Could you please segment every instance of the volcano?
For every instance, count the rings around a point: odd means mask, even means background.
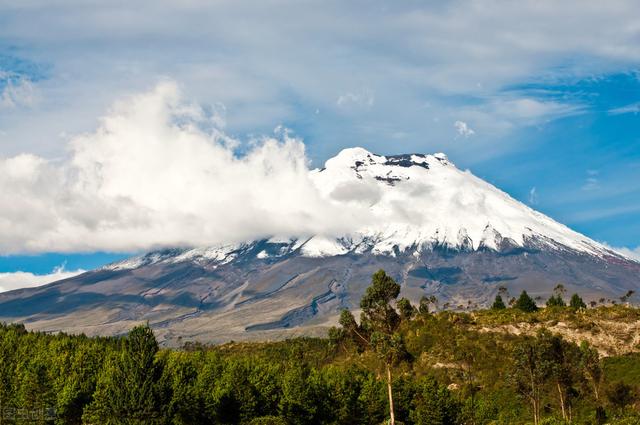
[[[361,224],[342,234],[303,235],[274,235],[258,240],[196,248],[175,248],[158,250],[38,288],[23,289],[0,294],[0,321],[25,323],[29,329],[118,336],[140,322],[148,322],[165,345],[175,346],[190,341],[214,343],[232,340],[277,339],[300,335],[321,335],[335,323],[341,309],[356,309],[372,273],[383,268],[402,285],[402,295],[417,303],[422,296],[436,295],[439,308],[463,310],[487,306],[502,286],[514,297],[524,288],[541,303],[558,283],[588,300],[615,299],[640,286],[640,264],[526,206],[470,172],[458,169],[444,154],[375,155],[361,148],[350,148],[329,159],[323,168],[310,171],[309,177],[327,202],[363,210]]]

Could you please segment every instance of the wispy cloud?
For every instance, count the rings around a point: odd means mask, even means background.
[[[374,93],[371,90],[365,89],[357,93],[352,92],[348,92],[338,97],[336,104],[340,107],[359,106],[370,107],[374,105],[375,101]]]
[[[637,103],[634,103],[619,107],[611,109],[608,112],[609,115],[633,114],[637,114],[640,113],[640,102],[635,102]]]
[[[529,192],[529,204],[532,205],[536,205],[538,202],[538,196],[537,189],[535,186],[531,188]]]
[[[637,248],[623,247],[615,247],[610,245],[606,243],[602,243],[606,246],[611,249],[624,255],[629,258],[633,259],[640,262],[640,246],[636,247]]]
[[[141,90],[161,75],[174,77],[200,103],[222,102],[229,108],[228,131],[233,134],[255,133],[282,122],[296,128],[303,125],[333,152],[342,139],[359,137],[378,150],[388,143],[386,132],[367,134],[361,129],[397,125],[414,136],[404,140],[404,149],[441,149],[437,141],[450,139],[452,121],[472,122],[478,148],[496,148],[495,138],[517,129],[577,113],[581,107],[576,101],[559,96],[554,101],[531,90],[509,91],[532,81],[553,81],[568,76],[577,78],[626,69],[640,61],[640,49],[633,29],[637,20],[637,4],[632,0],[620,0],[615,7],[603,7],[593,0],[557,2],[528,0],[508,4],[495,0],[478,3],[470,1],[411,4],[374,0],[367,4],[367,17],[363,20],[360,2],[301,3],[292,1],[203,2],[199,0],[184,3],[143,1],[117,7],[103,2],[88,7],[77,7],[77,1],[63,0],[53,5],[40,1],[0,6],[3,23],[0,38],[23,48],[11,54],[34,58],[48,66],[47,81],[37,86],[48,107],[38,108],[27,116],[0,116],[0,127],[14,135],[0,150],[16,150],[27,142],[64,152],[64,143],[45,136],[85,131],[93,125],[96,116],[119,94]],[[334,119],[349,107],[369,112],[355,121]],[[440,116],[439,125],[421,108],[427,101]],[[0,67],[26,68],[20,61],[10,60]],[[311,121],[307,111],[323,111]],[[4,103],[16,104],[12,93]],[[472,100],[471,104],[459,101],[461,96]],[[39,31],[26,31],[36,23]]]
[[[0,109],[11,109],[21,107],[29,107],[34,106],[38,99],[38,94],[34,85],[29,78],[22,76],[18,76],[4,72],[0,72]]]
[[[640,212],[640,205],[617,205],[609,207],[607,206],[600,208],[595,208],[587,210],[583,210],[569,215],[569,221],[577,223],[601,219]]]
[[[600,188],[599,170],[587,170],[587,176],[582,186],[582,190],[587,191],[592,191]]]

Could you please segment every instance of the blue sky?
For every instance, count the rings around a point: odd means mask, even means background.
[[[596,240],[633,251],[640,246],[640,27],[640,8],[635,1],[564,1],[528,1],[508,3],[497,1],[409,2],[352,1],[304,2],[284,1],[138,2],[114,6],[113,2],[34,1],[0,5],[0,159],[27,154],[55,162],[67,161],[78,134],[98,135],[102,117],[110,116],[114,103],[133,95],[152,91],[161,81],[172,81],[188,104],[196,104],[212,125],[236,141],[235,152],[242,154],[256,137],[271,135],[280,124],[305,141],[307,156],[316,167],[343,148],[357,145],[382,154],[444,151],[459,168],[467,168],[520,200]],[[0,273],[22,271],[44,275],[63,263],[67,270],[89,269],[145,248],[144,243],[57,243],[55,228],[50,238],[27,244],[12,233],[20,224],[10,215],[0,216],[1,237],[13,241],[14,250],[5,247],[0,258]],[[45,224],[33,219],[20,234],[38,233]],[[11,198],[2,198],[4,210],[11,210]],[[31,186],[24,196],[38,191]]]

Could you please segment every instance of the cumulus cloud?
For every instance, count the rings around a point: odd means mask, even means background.
[[[285,131],[279,131],[279,138],[260,138],[243,147],[246,152],[240,156],[235,153],[240,142],[229,137],[216,127],[217,116],[194,104],[184,101],[175,82],[165,81],[149,92],[130,97],[115,104],[95,131],[72,138],[68,143],[69,157],[60,163],[29,154],[24,154],[0,160],[0,253],[55,251],[129,251],[161,246],[200,245],[243,240],[275,234],[320,234],[337,232],[355,222],[354,209],[346,211],[323,199],[309,180],[309,164],[303,143]]]
[[[70,278],[85,272],[85,270],[81,270],[69,271],[65,270],[64,265],[57,267],[49,274],[43,275],[39,275],[28,272],[24,272],[0,273],[0,292],[10,291],[15,289],[36,287],[60,280]]]
[[[469,127],[467,123],[463,121],[454,121],[454,126],[458,134],[459,135],[463,137],[468,137],[475,134],[475,131]]]

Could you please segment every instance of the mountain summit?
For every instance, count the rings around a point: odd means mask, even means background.
[[[40,288],[26,289],[0,294],[0,320],[25,322],[35,329],[119,335],[139,321],[148,321],[170,345],[188,340],[223,341],[230,339],[279,338],[297,334],[321,333],[332,324],[342,308],[355,308],[373,272],[382,267],[402,284],[403,295],[416,302],[424,295],[436,295],[448,308],[465,309],[487,304],[501,286],[515,295],[523,289],[544,299],[558,282],[592,300],[616,298],[637,287],[640,265],[521,203],[467,171],[458,170],[444,154],[375,155],[362,148],[350,148],[329,159],[323,168],[310,171],[309,177],[326,201],[354,213],[357,224],[347,231],[318,235],[271,235],[261,240],[199,248],[175,248],[152,252]]]
[[[375,221],[349,235],[344,250],[331,254],[370,249],[376,254],[391,254],[408,249],[428,249],[439,246],[468,250],[499,249],[504,243],[511,246],[544,245],[560,249],[565,248],[596,255],[617,255],[599,244],[535,211],[467,171],[461,171],[452,164],[444,154],[424,155],[419,154],[388,156],[375,155],[361,148],[353,148],[344,150],[326,163],[325,168],[311,172],[312,178],[321,192],[333,201],[367,204]]]

